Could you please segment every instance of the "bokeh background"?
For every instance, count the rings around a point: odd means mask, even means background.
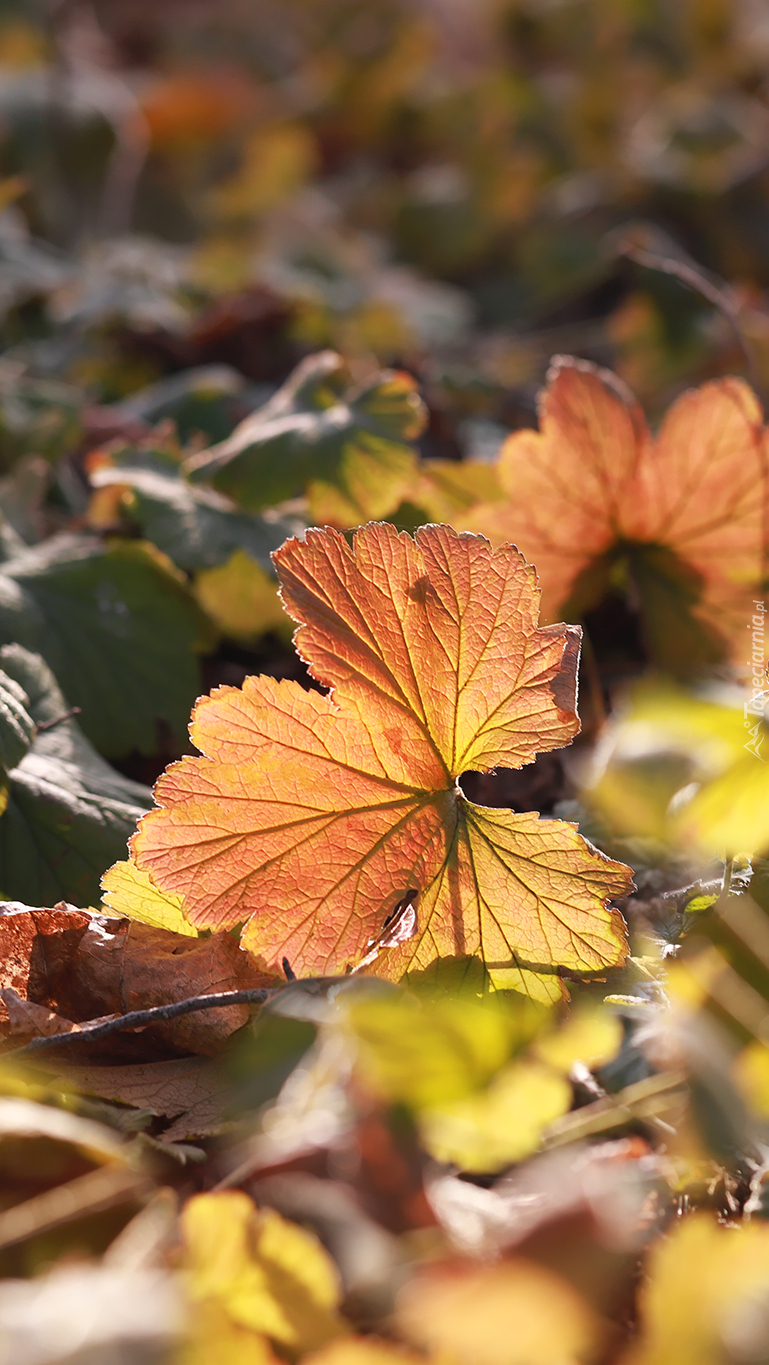
[[[725,371],[745,371],[747,344],[755,383],[768,382],[769,13],[761,0],[473,0],[292,0],[254,5],[242,0],[96,0],[5,0],[0,25],[0,166],[3,339],[13,357],[80,388],[92,403],[110,402],[191,364],[230,363],[253,385],[276,385],[303,354],[331,344],[355,361],[405,365],[421,380],[432,412],[423,450],[453,458],[494,454],[506,429],[530,422],[549,356],[574,351],[615,369],[657,414],[682,386]],[[700,270],[699,290],[656,268],[660,258]],[[729,316],[737,314],[745,341],[739,345]]]

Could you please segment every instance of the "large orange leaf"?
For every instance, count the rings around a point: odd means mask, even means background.
[[[557,619],[561,611],[579,615],[599,600],[623,559],[633,579],[651,655],[661,665],[681,675],[729,657],[743,671],[747,664],[746,630],[753,610],[752,599],[761,596],[766,563],[767,500],[766,447],[760,407],[750,388],[738,378],[724,378],[682,395],[669,411],[655,441],[640,409],[617,378],[588,364],[561,357],[555,360],[541,401],[540,431],[516,431],[502,447],[498,473],[509,499],[479,505],[463,514],[457,524],[488,534],[494,543],[512,541],[536,564],[543,590],[543,618]]]
[[[569,824],[474,806],[456,783],[463,771],[522,766],[540,752],[567,744],[579,728],[575,707],[578,629],[564,625],[537,627],[538,594],[534,571],[510,545],[494,551],[485,539],[440,526],[422,527],[414,539],[376,522],[355,533],[353,547],[335,530],[311,530],[304,541],[290,539],[275,555],[285,605],[299,625],[295,642],[318,680],[334,690],[330,695],[305,691],[295,682],[252,676],[241,689],[224,687],[198,702],[190,734],[203,757],[186,757],[160,777],[155,794],[161,808],[142,820],[132,854],[163,891],[181,894],[184,913],[195,925],[224,928],[247,920],[243,944],[274,963],[286,956],[299,973],[332,973],[360,963],[381,936],[386,919],[409,892],[419,892],[415,913],[403,912],[391,937],[408,940],[380,956],[376,968],[394,976],[443,956],[480,952],[505,983],[546,999],[560,994],[557,967],[591,973],[621,961],[625,950],[621,919],[605,902],[628,891],[630,871],[589,847]]]

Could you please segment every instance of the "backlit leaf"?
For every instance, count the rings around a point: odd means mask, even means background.
[[[106,911],[111,912],[114,904],[119,906],[118,914],[155,927],[197,937],[199,932],[186,918],[181,909],[181,896],[161,892],[153,883],[149,875],[128,859],[117,863],[106,871],[101,881]]]
[[[630,871],[593,850],[570,824],[473,805],[456,785],[462,772],[529,763],[537,752],[564,745],[578,730],[574,685],[579,633],[569,626],[538,627],[534,572],[511,546],[494,552],[484,539],[433,526],[418,531],[415,540],[377,523],[357,532],[352,549],[336,531],[310,531],[305,541],[291,540],[275,556],[286,606],[300,624],[296,643],[318,679],[335,690],[328,696],[264,677],[247,679],[242,689],[222,688],[196,706],[191,734],[204,757],[186,758],[162,775],[155,792],[160,808],[144,820],[133,842],[133,856],[162,890],[183,895],[183,912],[198,926],[227,927],[249,918],[243,944],[272,963],[286,957],[299,974],[329,974],[363,958],[383,932],[385,919],[403,900],[405,909],[380,943],[398,944],[382,964],[390,976],[425,967],[437,957],[478,953],[508,976],[504,984],[547,1000],[561,996],[558,966],[582,973],[599,971],[622,960],[625,951],[622,919],[605,902],[628,891]]]
[[[505,443],[499,459],[499,477],[509,500],[482,504],[457,519],[457,524],[489,535],[495,543],[511,540],[536,564],[543,591],[543,619],[556,620],[561,612],[578,616],[595,605],[619,571],[629,573],[639,597],[647,646],[656,663],[681,676],[730,657],[743,672],[749,660],[745,633],[764,574],[767,489],[761,409],[749,386],[737,378],[721,379],[684,394],[669,411],[654,441],[640,408],[615,377],[584,362],[559,357],[555,360],[542,401],[540,431],[516,431]]]
[[[253,642],[257,637],[271,630],[288,637],[290,633],[290,624],[282,608],[275,581],[245,549],[236,549],[228,561],[215,567],[201,571],[196,577],[195,588],[198,601],[219,629],[229,638],[246,643]]]
[[[408,1106],[414,1112],[423,1145],[436,1160],[455,1163],[463,1169],[493,1171],[529,1155],[536,1148],[544,1129],[569,1108],[573,1092],[566,1077],[575,1061],[595,1066],[614,1057],[622,1040],[622,1024],[607,1010],[579,1008],[560,1026],[548,1009],[520,996],[488,995],[480,999],[466,991],[458,996],[417,1000],[410,993],[369,1000],[350,1000],[344,1015],[356,1048],[355,1074],[360,1088],[390,1102]]]
[[[571,1086],[563,1076],[532,1060],[522,1059],[500,1070],[485,1091],[420,1114],[419,1128],[423,1143],[429,1154],[439,1161],[454,1163],[464,1170],[492,1172],[530,1155],[537,1147],[544,1129],[568,1110],[572,1096]]]
[[[560,1027],[550,1030],[539,1037],[534,1046],[535,1056],[556,1069],[568,1073],[574,1063],[580,1062],[589,1067],[601,1066],[614,1058],[619,1050],[623,1035],[622,1025],[619,1018],[607,1009],[591,1009],[585,1007],[574,1010],[566,1022]]]
[[[654,1246],[649,1267],[650,1278],[641,1299],[641,1329],[638,1342],[623,1358],[624,1365],[720,1365],[725,1360],[762,1360],[766,1345],[765,1303],[769,1287],[769,1228],[763,1220],[730,1228],[720,1226],[713,1216],[701,1212],[672,1224],[671,1233]]]
[[[454,523],[455,517],[480,502],[505,501],[505,491],[500,484],[497,465],[479,461],[435,459],[421,462],[413,487],[409,490],[408,501],[424,509],[430,521]]]
[[[252,512],[307,492],[312,520],[344,527],[372,517],[388,515],[408,494],[417,469],[411,442],[420,434],[425,422],[424,410],[413,380],[406,374],[384,371],[372,381],[346,393],[342,358],[331,352],[323,352],[304,361],[265,407],[245,419],[225,442],[189,459],[186,469],[193,482],[207,481]]]
[[[628,833],[643,831],[703,854],[754,854],[769,847],[769,731],[762,717],[748,713],[747,707],[692,693],[670,683],[649,679],[638,682],[629,694],[628,703],[609,724],[591,785],[585,795],[615,828]]]
[[[462,996],[423,1003],[404,993],[383,998],[355,1001],[347,1008],[346,1019],[355,1039],[362,1084],[390,1102],[406,1103],[417,1111],[463,1098],[485,1086],[516,1052],[528,1043],[548,1019],[548,1009],[517,996],[509,999],[499,995],[477,1000]]]

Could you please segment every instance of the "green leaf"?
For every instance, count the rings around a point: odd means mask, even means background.
[[[181,569],[192,572],[216,567],[228,561],[236,550],[244,551],[274,577],[270,555],[289,536],[297,533],[298,526],[276,517],[270,518],[240,511],[223,495],[204,487],[192,487],[188,481],[175,472],[162,473],[156,468],[121,465],[97,469],[90,475],[93,487],[124,486],[132,490],[130,515],[138,524],[145,538],[153,543]]]
[[[524,1058],[500,1069],[492,1079],[487,1090],[423,1112],[419,1117],[420,1136],[428,1153],[437,1161],[454,1163],[464,1170],[494,1172],[511,1163],[523,1160],[535,1151],[547,1126],[567,1111],[571,1101],[571,1087],[563,1076],[537,1062]]]
[[[344,374],[342,358],[331,352],[323,352],[304,361],[267,405],[243,421],[225,442],[189,459],[185,470],[195,483],[208,481],[252,512],[307,492],[311,519],[343,526],[388,515],[408,495],[418,469],[411,443],[420,433],[425,423],[424,407],[408,374],[381,372],[374,380],[340,396]]]
[[[147,754],[157,751],[159,723],[169,728],[174,743],[183,746],[190,708],[201,686],[195,651],[202,642],[206,619],[168,562],[150,546],[135,542],[115,542],[106,545],[92,537],[60,535],[18,556],[0,567],[0,644],[17,642],[42,655],[52,669],[70,704],[82,708],[82,729],[102,753],[113,756],[137,749]]]
[[[405,1104],[417,1111],[458,1100],[482,1089],[516,1052],[526,1045],[549,1020],[549,1010],[520,996],[512,997],[496,994],[480,999],[468,992],[459,996],[416,999],[406,992],[385,997],[353,1000],[347,1005],[346,1018],[355,1040],[359,1070],[367,1086],[386,1100]]]
[[[19,764],[31,745],[35,732],[35,724],[28,712],[29,698],[22,687],[4,673],[0,671],[0,766],[6,773]]]
[[[0,887],[3,897],[35,905],[53,905],[62,898],[78,905],[99,904],[101,875],[109,865],[125,854],[127,840],[141,815],[151,806],[150,790],[119,775],[99,756],[67,712],[67,704],[44,660],[17,645],[7,645],[0,650],[0,668],[28,697],[28,712],[38,731],[28,752],[9,775],[9,802],[0,822]]]
[[[145,387],[113,407],[116,416],[143,421],[153,425],[171,420],[182,444],[201,432],[209,441],[221,440],[229,435],[236,421],[236,403],[243,412],[243,402],[237,398],[247,382],[237,370],[226,364],[212,364],[185,369]]]
[[[0,467],[7,469],[21,456],[28,453],[40,455],[52,460],[75,449],[82,438],[80,415],[82,396],[78,390],[57,381],[16,375],[10,369],[7,376],[0,374]]]

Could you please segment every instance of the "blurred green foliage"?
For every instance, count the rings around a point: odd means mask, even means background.
[[[477,5],[380,0],[288,0],[279,7],[99,0],[91,7],[7,0],[0,25],[0,166],[6,210],[0,226],[6,342],[36,354],[95,398],[118,399],[170,370],[211,359],[233,363],[252,380],[275,384],[303,352],[331,344],[348,356],[408,364],[427,380],[444,430],[433,432],[436,454],[479,446],[478,416],[514,426],[529,409],[546,360],[555,349],[572,349],[613,367],[657,410],[683,382],[744,366],[727,319],[678,280],[627,259],[641,247],[726,278],[761,380],[769,375],[766,251],[769,32],[762,7],[749,0],[685,0],[671,7],[656,0],[489,0]]]

